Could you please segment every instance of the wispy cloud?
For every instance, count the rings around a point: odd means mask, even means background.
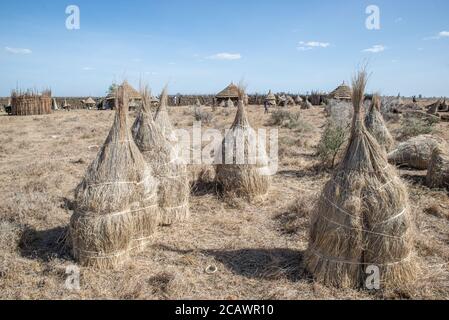
[[[83,71],[91,71],[95,69],[91,67],[86,67],[88,66],[82,68]]]
[[[442,31],[437,34],[437,35],[429,37],[424,38],[423,40],[437,40],[443,38],[448,38],[449,36],[449,31]]]
[[[225,53],[218,53],[207,57],[207,59],[214,60],[240,60],[242,57],[240,53],[229,53],[223,52]]]
[[[399,17],[395,19],[395,23],[398,23],[403,22],[404,19],[401,17]]]
[[[24,48],[19,48],[5,47],[5,51],[14,54],[31,54],[33,50]]]
[[[378,53],[382,52],[386,50],[386,47],[383,45],[375,45],[370,48],[368,48],[361,51],[365,52],[374,53]]]
[[[296,48],[300,51],[306,51],[311,50],[315,48],[326,48],[330,46],[330,43],[327,42],[311,41],[308,42],[300,41],[298,47]]]

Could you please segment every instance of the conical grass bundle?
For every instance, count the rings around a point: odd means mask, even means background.
[[[376,139],[378,143],[388,151],[392,149],[394,145],[394,140],[387,127],[385,123],[382,115],[380,111],[381,109],[381,100],[379,95],[374,95],[372,101],[371,105],[367,114],[365,118],[365,125],[367,129]]]
[[[154,121],[150,109],[150,95],[147,89],[143,94],[143,105],[133,125],[132,130],[133,137],[136,144],[142,153],[146,161],[151,167],[155,176],[159,180],[158,197],[158,202],[161,216],[160,223],[164,225],[169,225],[176,222],[185,221],[190,216],[189,207],[189,200],[190,190],[189,179],[186,166],[184,162],[176,158],[177,154],[175,149],[164,136]]]
[[[270,183],[269,170],[268,171],[269,161],[264,144],[257,140],[257,134],[254,129],[250,126],[242,99],[238,101],[238,108],[234,122],[219,147],[216,154],[216,182],[222,187],[224,196],[244,198],[251,200],[265,196],[268,192]],[[241,90],[241,98],[244,92],[245,91]]]
[[[166,85],[161,94],[160,102],[155,115],[154,120],[159,129],[167,140],[171,142],[176,142],[177,138],[167,110],[168,102],[168,89]]]
[[[75,191],[75,199],[76,207],[70,223],[69,229],[73,254],[81,265],[102,268],[116,268],[127,260],[132,252],[142,249],[149,241],[159,222],[159,216],[157,202],[157,182],[152,175],[151,169],[147,164],[132,138],[127,119],[128,105],[124,90],[119,88],[118,93],[115,120],[106,140],[95,160],[89,167],[84,178]]]
[[[371,272],[378,267],[381,289],[409,284],[415,277],[416,271],[413,250],[413,231],[407,190],[398,177],[393,167],[388,164],[385,152],[365,127],[361,113],[367,76],[365,71],[361,71],[353,80],[353,97],[354,115],[350,140],[343,160],[326,185],[318,202],[311,224],[309,244],[305,259],[306,268],[317,280],[327,285],[338,287],[363,288]]]

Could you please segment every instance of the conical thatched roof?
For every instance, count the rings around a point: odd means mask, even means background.
[[[331,92],[329,96],[333,99],[344,100],[351,100],[352,96],[352,91],[350,87],[343,82],[343,83],[332,92]]]
[[[125,80],[119,87],[123,87],[127,96],[129,100],[133,100],[138,99],[136,100],[142,99],[142,97],[140,93],[134,88]],[[116,88],[105,98],[108,100],[115,99],[117,96],[117,88]]]
[[[233,98],[238,99],[239,97],[239,90],[238,86],[233,83],[232,83],[222,91],[221,92],[217,94],[216,98],[219,99],[224,99]]]
[[[90,97],[84,101],[84,104],[96,104],[96,102]]]

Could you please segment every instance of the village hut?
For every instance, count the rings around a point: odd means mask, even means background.
[[[139,92],[133,87],[125,80],[120,86],[116,86],[106,97],[104,101],[103,108],[104,109],[110,109],[112,110],[116,104],[117,91],[120,87],[124,88],[125,91],[129,100],[127,104],[128,104],[128,106],[131,110],[139,108],[142,102],[142,98]]]
[[[190,187],[186,164],[180,159],[176,157],[176,152],[175,148],[164,136],[154,121],[150,108],[150,100],[151,94],[147,88],[142,94],[143,100],[142,107],[132,127],[132,132],[134,140],[142,153],[146,161],[152,168],[154,176],[158,179],[159,183],[158,194],[158,202],[161,217],[160,222],[163,225],[170,225],[177,222],[185,221],[190,216],[189,205],[189,201]]]
[[[394,146],[394,140],[387,127],[384,121],[383,117],[381,113],[381,99],[379,95],[374,95],[372,101],[371,105],[365,119],[365,125],[367,129],[376,139],[378,143],[388,151]]]
[[[330,180],[325,186],[312,217],[308,248],[305,255],[306,268],[317,280],[327,285],[338,287],[363,288],[366,282],[366,268],[371,265],[379,268],[380,285],[384,288],[397,288],[402,285],[411,283],[415,279],[416,267],[413,250],[413,231],[407,189],[398,176],[394,168],[388,164],[385,152],[365,127],[362,116],[362,108],[367,76],[366,71],[361,71],[353,80],[352,104],[354,108],[351,135],[344,158]]]
[[[94,101],[90,96],[89,98],[83,101],[83,103],[85,107],[85,108],[90,109],[94,108],[96,105],[95,99]]]
[[[227,197],[238,197],[250,200],[263,197],[268,193],[270,182],[268,165],[269,165],[268,157],[265,149],[265,145],[257,144],[258,141],[255,130],[251,127],[246,114],[245,107],[242,100],[240,100],[234,122],[215,154],[216,172],[216,181],[223,191],[223,194]],[[239,95],[243,100],[244,89],[239,88]]]
[[[333,91],[329,94],[328,98],[331,99],[349,101],[351,101],[352,95],[352,91],[350,87],[344,82]]]
[[[52,113],[52,105],[51,90],[45,90],[40,94],[31,90],[23,92],[14,90],[11,95],[11,115],[16,116],[43,115]]]
[[[238,86],[233,83],[232,83],[222,91],[215,96],[216,102],[219,106],[224,100],[225,103],[228,99],[229,100],[236,104],[239,100],[239,91]]]
[[[168,102],[168,90],[167,85],[163,90],[161,94],[160,101],[158,108],[154,117],[155,122],[161,132],[168,141],[172,143],[177,143],[177,137],[170,119],[167,108]]]
[[[388,155],[388,161],[392,164],[400,166],[403,166],[420,170],[425,170],[428,168],[434,149],[438,147],[446,147],[446,141],[438,137],[431,135],[421,135],[412,138],[407,141],[401,143],[392,151]]]
[[[99,268],[115,268],[128,260],[131,253],[143,249],[156,229],[159,222],[159,215],[157,201],[157,180],[153,178],[151,168],[145,161],[143,156],[134,142],[128,123],[128,98],[121,87],[117,92],[115,120],[107,138],[95,160],[89,167],[82,181],[75,190],[75,211],[71,219],[69,229],[73,255],[82,266],[93,266]]]
[[[271,90],[270,89],[265,99],[265,103],[266,101],[269,106],[276,106],[277,104],[276,100],[276,96],[273,94]]]

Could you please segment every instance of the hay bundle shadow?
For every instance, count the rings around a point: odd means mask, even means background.
[[[160,224],[167,225],[186,220],[189,216],[189,200],[190,188],[186,165],[181,159],[177,158],[177,151],[173,145],[169,143],[153,120],[152,114],[150,108],[150,94],[148,88],[142,93],[143,99],[143,105],[133,125],[132,130],[133,137],[136,144],[142,153],[147,163],[152,167],[153,173],[159,182],[158,195],[158,201],[161,215]]]
[[[381,288],[392,287],[407,284],[414,279],[416,271],[413,252],[413,231],[407,190],[398,177],[393,167],[388,165],[385,152],[364,126],[361,113],[367,76],[365,71],[361,71],[353,80],[353,99],[354,113],[351,136],[343,161],[325,186],[316,208],[311,224],[309,246],[306,255],[306,268],[319,281],[330,286],[359,288],[364,286],[367,276],[365,272],[368,266],[379,267]]]
[[[372,101],[371,105],[367,114],[365,118],[365,125],[368,130],[376,139],[378,143],[388,151],[394,146],[394,140],[387,127],[384,121],[383,117],[381,113],[381,100],[379,95],[374,95]]]
[[[215,155],[216,171],[216,182],[222,187],[224,195],[230,197],[238,197],[245,198],[249,200],[265,196],[268,192],[270,183],[269,172],[269,160],[265,148],[265,144],[258,141],[256,131],[250,126],[242,99],[238,103],[238,107],[235,119],[231,127],[219,147]],[[244,92],[241,88],[241,97]]]
[[[159,222],[159,216],[157,204],[157,181],[153,178],[151,169],[146,163],[138,148],[133,141],[128,124],[127,114],[128,110],[127,98],[123,89],[119,89],[114,123],[105,142],[95,160],[89,167],[84,178],[75,191],[75,211],[71,219],[69,229],[73,255],[82,265],[100,268],[114,268],[119,266],[127,260],[132,252],[143,249],[149,241]]]

